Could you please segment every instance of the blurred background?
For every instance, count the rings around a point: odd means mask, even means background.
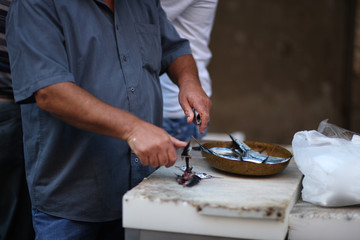
[[[293,136],[297,131],[316,129],[321,120],[329,119],[329,122],[356,132],[360,131],[360,7],[356,0],[303,0],[299,1],[289,0],[219,0],[210,45],[213,55],[209,68],[213,88],[211,120],[209,132],[231,133],[238,130],[245,134],[246,140],[261,141],[283,144],[291,144]]]

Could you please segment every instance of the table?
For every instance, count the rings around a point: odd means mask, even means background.
[[[305,202],[300,199],[295,205],[290,213],[289,220],[289,239],[292,240],[317,239],[336,240],[342,239],[351,240],[358,240],[360,237],[360,206],[338,207],[339,208],[331,207],[321,207]]]
[[[225,173],[212,168],[198,152],[193,151],[191,162],[194,172],[205,172],[217,177],[210,179],[204,179],[197,185],[190,188],[179,185],[176,181],[176,174],[182,173],[177,167],[182,166],[186,163],[179,158],[174,166],[170,168],[161,167],[138,185],[123,196],[123,225],[126,230],[127,239],[171,239],[186,239],[212,239],[239,239],[243,238],[258,239],[284,239],[288,231],[288,220],[290,211],[299,197],[302,175],[292,159],[284,171],[274,176],[262,177],[249,177]]]

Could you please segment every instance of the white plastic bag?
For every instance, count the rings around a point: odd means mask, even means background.
[[[333,207],[346,206],[360,204],[360,136],[354,133],[331,124],[325,120],[320,123],[318,131],[313,130],[297,132],[294,136],[292,144],[295,161],[300,171],[304,174],[302,196],[303,200],[321,206]]]

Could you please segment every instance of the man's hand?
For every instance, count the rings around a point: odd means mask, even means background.
[[[128,142],[131,148],[134,152],[140,159],[140,162],[144,165],[149,165],[153,167],[164,166],[168,167],[172,166],[176,162],[177,158],[176,148],[181,148],[185,147],[187,143],[179,140],[169,135],[167,132],[160,128],[146,122],[140,120],[136,126],[131,132],[128,138]]]
[[[187,118],[188,123],[195,121],[194,117],[193,108],[199,113],[201,118],[200,133],[204,133],[208,124],[210,120],[210,109],[212,104],[210,98],[206,94],[202,88],[198,75],[196,64],[192,56],[193,55],[185,55],[176,59],[169,67],[167,72],[170,77],[174,83],[178,85],[180,90],[179,95],[179,102],[182,107]]]
[[[198,84],[194,84],[190,80],[187,84],[183,84],[181,88],[179,94],[179,102],[182,107],[187,118],[187,122],[189,123],[193,121],[195,123],[196,120],[194,115],[193,108],[199,113],[201,120],[200,129],[199,127],[200,133],[204,133],[207,127],[207,125],[210,120],[210,109],[212,104],[209,98]]]

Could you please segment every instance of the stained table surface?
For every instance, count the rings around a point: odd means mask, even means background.
[[[184,187],[176,182],[176,175],[181,175],[182,171],[178,167],[184,166],[185,162],[179,157],[175,165],[169,168],[161,167],[137,186],[125,194],[123,201],[123,224],[125,228],[158,231],[238,238],[265,239],[284,239],[288,229],[288,221],[289,213],[298,198],[302,177],[301,173],[292,160],[285,170],[276,175],[264,177],[253,177],[237,175],[222,172],[211,167],[198,151],[193,151],[190,162],[195,172],[204,172],[211,175],[215,178],[201,180],[199,184],[192,187]]]

